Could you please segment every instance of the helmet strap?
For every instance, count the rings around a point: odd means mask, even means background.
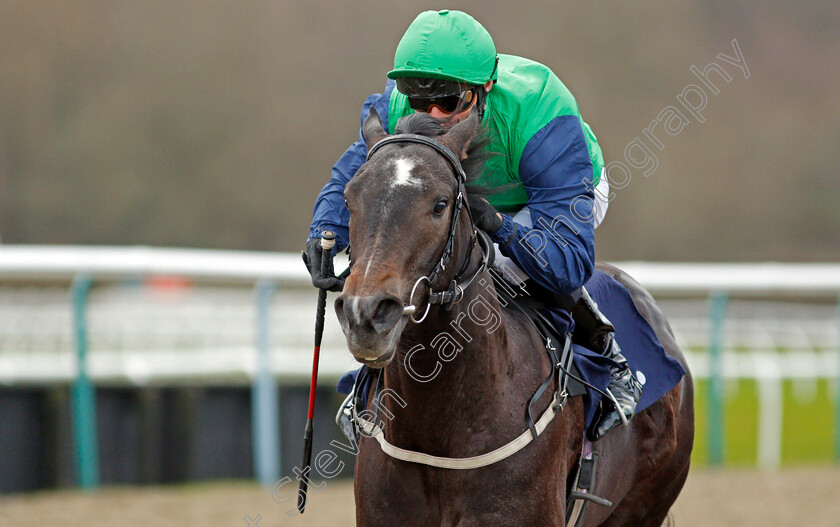
[[[479,86],[476,91],[476,98],[474,110],[478,113],[479,121],[483,121],[484,115],[486,108],[486,98],[488,94],[487,90],[483,86]]]

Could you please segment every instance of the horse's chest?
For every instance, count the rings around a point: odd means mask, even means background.
[[[535,452],[475,470],[443,470],[405,463],[390,458],[377,449],[363,449],[357,461],[356,486],[356,498],[358,526],[421,526],[435,525],[457,527],[487,526],[559,525],[564,501],[560,495],[561,467],[550,470],[537,470],[545,461]]]

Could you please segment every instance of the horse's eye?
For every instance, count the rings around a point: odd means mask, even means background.
[[[445,200],[441,200],[436,203],[433,210],[435,214],[440,215],[443,213],[446,208],[448,204],[448,201],[444,199]]]
[[[344,202],[344,206],[349,210],[349,207],[348,202],[345,198]]]

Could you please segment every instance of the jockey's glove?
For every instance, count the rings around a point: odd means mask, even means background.
[[[474,225],[478,228],[489,234],[494,234],[500,229],[503,223],[503,219],[496,209],[483,197],[470,195],[468,200]]]
[[[303,260],[311,276],[312,282],[316,288],[323,289],[334,292],[340,292],[343,288],[344,280],[336,278],[333,265],[331,258],[327,263],[326,275],[322,273],[322,262],[323,254],[320,238],[310,238],[306,243],[305,251],[302,254]]]

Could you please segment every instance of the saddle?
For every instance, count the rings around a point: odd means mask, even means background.
[[[532,280],[528,285],[526,294],[520,294],[500,274],[491,269],[498,300],[501,304],[518,310],[526,315],[541,336],[553,365],[558,372],[558,384],[568,396],[584,396],[586,421],[585,428],[593,424],[595,412],[600,403],[601,395],[609,382],[609,368],[613,362],[600,353],[608,334],[616,330],[606,318],[583,301],[583,296],[588,294],[582,288],[569,295],[559,295],[543,288]],[[558,344],[569,351],[565,360],[556,360],[554,347]],[[569,314],[574,322],[574,332],[567,332],[570,325]],[[539,391],[532,400],[532,405],[543,393]]]

